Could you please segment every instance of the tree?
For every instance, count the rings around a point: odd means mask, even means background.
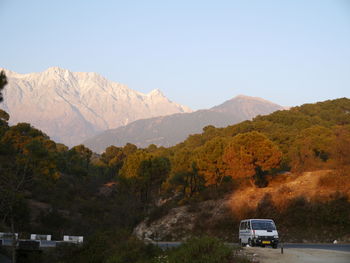
[[[123,153],[127,156],[136,152],[137,150],[138,149],[136,145],[129,143],[127,143],[123,148]]]
[[[170,169],[170,162],[168,158],[162,157],[151,157],[151,158],[141,161],[138,171],[138,176],[143,185],[143,198],[145,202],[149,201],[152,194],[156,195],[156,196],[160,194],[161,185],[166,179],[169,173]]]
[[[0,74],[0,104],[3,100],[3,96],[2,91],[7,84],[8,84],[7,79],[7,78],[4,71],[1,71]]]
[[[25,199],[26,193],[34,188],[47,189],[49,181],[58,177],[59,175],[56,169],[56,164],[50,152],[54,146],[47,136],[40,131],[31,127],[29,124],[21,123],[8,129],[0,139],[0,209],[3,221],[9,226],[11,232],[14,233],[19,230],[24,218],[23,211],[27,211]],[[13,262],[15,262],[15,250],[17,241],[13,234]],[[25,214],[28,218],[29,213]]]
[[[0,109],[0,137],[2,137],[4,133],[8,130],[9,126],[8,123],[9,117],[8,113]]]
[[[87,170],[88,169],[90,162],[92,154],[92,151],[88,148],[83,145],[77,145],[79,146],[75,146],[71,149],[73,150],[80,155],[80,156],[85,162]]]
[[[261,180],[264,181],[264,177],[267,171],[273,168],[277,168],[280,163],[282,155],[278,147],[263,134],[254,131],[242,134],[239,134],[232,138],[224,152],[223,159],[228,166],[230,175],[234,178],[252,178],[259,185]]]
[[[343,173],[347,173],[345,171],[350,168],[350,125],[347,126],[336,126],[334,129],[335,140],[331,150],[331,155],[335,162],[335,168],[339,170]]]
[[[4,183],[7,182],[8,172],[2,167],[0,167],[0,199],[1,197],[0,206],[0,210],[3,214],[3,220],[6,221],[8,214],[13,215],[13,209],[15,205],[17,199],[16,197],[16,193],[11,192],[11,188],[7,188]],[[4,131],[8,128],[7,122],[9,118],[8,114],[4,111],[0,109],[0,135],[3,135]],[[14,216],[11,216],[11,231],[13,235],[12,250],[12,262],[15,263],[16,261],[16,242],[14,226]],[[3,100],[3,96],[2,91],[7,84],[7,79],[4,71],[0,71],[0,104]],[[6,152],[6,148],[7,148],[4,144],[0,142],[0,155]]]
[[[193,154],[193,150],[187,147],[186,147],[179,149],[174,152],[173,156],[171,156],[172,170],[172,174],[175,174],[179,172],[189,172],[192,170]]]
[[[61,171],[68,174],[73,174],[77,176],[87,176],[89,172],[90,165],[92,153],[92,151],[88,148],[83,145],[74,146],[74,147],[67,151],[67,149],[61,145],[59,145],[56,158],[59,162],[59,166]]]
[[[169,180],[169,183],[176,188],[180,188],[182,192],[184,197],[188,196],[190,198],[195,194],[201,191],[204,184],[204,178],[198,173],[198,169],[196,163],[192,161],[191,170],[189,171],[179,171],[174,174]]]
[[[130,178],[137,177],[139,173],[138,173],[141,162],[149,158],[150,155],[143,150],[139,149],[133,153],[127,156],[127,157],[122,167],[120,172],[122,176],[124,176],[126,178]]]
[[[119,181],[125,181],[124,183],[128,184],[129,191],[138,198],[141,202],[145,200],[145,187],[143,178],[140,177],[140,173],[139,171],[141,163],[149,158],[151,156],[142,149],[137,150],[126,158],[120,171],[121,178],[119,178]]]
[[[202,174],[205,180],[205,185],[208,186],[214,185],[216,187],[222,183],[227,167],[222,158],[227,142],[227,139],[220,137],[216,137],[211,140],[206,142],[203,146],[196,149],[194,153],[194,157],[198,167],[199,172]],[[210,129],[210,127],[206,129]]]
[[[114,146],[109,146],[102,155],[100,159],[103,163],[105,165],[108,167],[108,175],[111,177],[115,176],[118,172],[122,166],[125,158],[126,156],[123,151],[123,148],[118,147]]]
[[[290,153],[291,165],[293,170],[299,172],[316,169],[323,168],[330,157],[331,150],[334,140],[334,135],[331,129],[316,125],[301,131],[290,148]]]

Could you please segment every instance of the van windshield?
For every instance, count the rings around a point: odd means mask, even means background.
[[[257,220],[252,220],[252,228],[255,230],[276,230],[275,224],[271,221]]]

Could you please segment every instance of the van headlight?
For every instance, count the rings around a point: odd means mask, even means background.
[[[278,238],[278,235],[275,235],[272,237],[277,238]]]

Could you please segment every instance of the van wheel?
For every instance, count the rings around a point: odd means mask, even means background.
[[[243,244],[240,238],[239,241],[239,245],[243,247],[244,247],[244,242]]]
[[[249,246],[251,247],[255,246],[254,242],[250,239],[248,241]]]
[[[278,245],[279,244],[274,244],[273,243],[272,248],[277,249]]]

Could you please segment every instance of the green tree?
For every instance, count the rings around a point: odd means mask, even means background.
[[[143,198],[145,202],[148,202],[152,196],[156,197],[159,196],[162,184],[168,176],[170,169],[170,163],[169,159],[162,157],[152,157],[145,160],[141,161],[138,171],[138,176],[143,185]]]
[[[91,160],[92,152],[90,149],[83,145],[78,145],[76,146],[75,146],[71,149],[73,150],[77,153],[78,153],[80,157],[84,160],[87,170],[89,166]]]
[[[136,145],[129,143],[127,143],[123,148],[123,153],[127,156],[128,156],[136,152],[138,148],[137,147]]]
[[[51,158],[47,156],[48,149],[53,147],[55,144],[50,142],[48,137],[40,131],[33,128],[28,124],[24,123],[20,123],[10,128],[6,126],[9,118],[8,114],[3,111],[0,112],[1,117],[0,158],[0,210],[3,221],[7,224],[12,233],[19,232],[23,226],[23,222],[29,222],[29,213],[25,199],[25,195],[29,188],[29,186],[41,181],[39,177],[57,175],[54,162]],[[0,101],[4,100],[1,92],[7,82],[3,72],[0,75]],[[16,247],[17,241],[13,233],[12,249],[12,262],[16,262]]]
[[[108,168],[108,173],[111,177],[116,175],[121,168],[126,157],[126,156],[122,148],[114,146],[109,146],[102,155],[100,159]]]
[[[301,131],[290,148],[290,153],[291,165],[293,170],[299,172],[323,168],[326,164],[330,157],[331,148],[334,141],[334,136],[331,129],[317,125],[303,130]]]
[[[175,174],[179,172],[188,172],[192,171],[193,154],[192,152],[193,150],[187,147],[183,147],[185,148],[175,149],[175,150],[170,159],[172,164],[172,174]]]
[[[180,191],[182,191],[184,197],[188,197],[191,198],[195,194],[201,191],[204,186],[204,177],[199,174],[197,166],[195,162],[192,162],[191,169],[190,171],[181,171],[177,172],[170,177],[169,180],[170,185],[175,188],[177,192],[180,188]]]
[[[128,155],[122,167],[120,172],[123,177],[130,178],[137,177],[139,173],[138,172],[141,162],[149,158],[150,156],[148,153],[143,150],[140,149]]]

